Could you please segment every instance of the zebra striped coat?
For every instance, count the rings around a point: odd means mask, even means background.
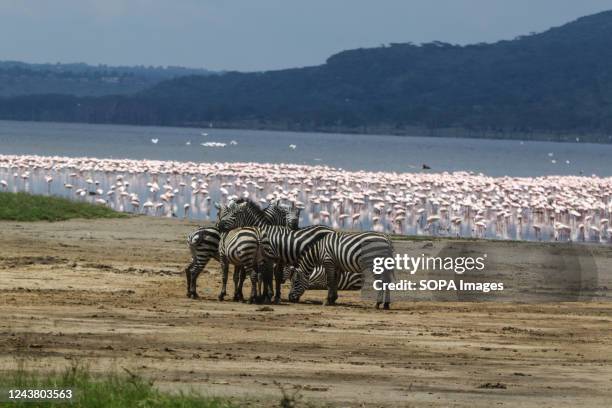
[[[191,252],[192,260],[185,270],[187,285],[187,296],[194,299],[198,297],[197,290],[197,278],[201,272],[211,259],[215,259],[219,262],[219,252],[218,252],[221,235],[216,227],[203,227],[198,229],[189,235],[187,241]]]
[[[286,267],[292,265],[296,265],[300,257],[307,249],[325,236],[334,232],[331,228],[320,225],[316,225],[295,230],[284,227],[274,226],[262,226],[258,228],[265,233],[269,241],[272,253],[271,258],[276,264],[274,269],[275,285],[274,302],[279,304],[281,297],[281,285],[284,279]]]
[[[226,294],[229,265],[232,264],[243,269],[245,274],[250,275],[251,285],[251,294],[248,302],[258,301],[261,297],[260,287],[257,282],[262,280],[257,276],[264,273],[261,265],[266,268],[266,260],[270,258],[272,252],[270,246],[267,236],[261,229],[248,227],[232,229],[227,233],[222,233],[219,245],[219,258],[222,270],[222,288],[219,296],[219,300],[223,300]]]
[[[385,235],[372,232],[352,233],[334,232],[327,235],[310,247],[301,257],[292,281],[292,286],[289,296],[290,301],[297,302],[308,287],[312,271],[319,267],[324,267],[328,287],[327,304],[332,305],[337,301],[338,280],[341,272],[357,274],[363,278],[364,273],[373,273],[373,260],[377,257],[392,257],[394,251],[390,239]],[[384,282],[390,282],[393,278],[393,271],[385,271],[381,277]],[[390,301],[390,293],[387,289],[384,293],[384,307],[388,309]],[[378,291],[377,308],[383,301],[383,291]]]
[[[363,286],[363,277],[359,274],[341,271],[338,277],[338,290],[360,290]],[[308,289],[315,290],[320,290],[327,289],[327,278],[325,270],[322,266],[317,266],[312,272],[309,279]],[[294,267],[292,271],[288,267],[285,272],[284,280],[290,280],[291,282],[292,274],[296,272]]]

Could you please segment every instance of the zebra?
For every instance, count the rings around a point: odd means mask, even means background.
[[[274,271],[275,290],[274,291],[274,303],[278,304],[281,300],[281,286],[287,275],[287,268],[291,266],[296,265],[300,257],[307,249],[325,236],[334,232],[331,228],[321,225],[316,225],[303,228],[296,230],[292,230],[286,227],[266,225],[257,228],[267,236],[271,250],[270,258],[275,262]],[[268,281],[268,286],[272,283]]]
[[[192,255],[192,260],[185,270],[187,285],[187,296],[194,299],[198,298],[196,286],[198,276],[211,259],[215,259],[219,262],[219,243],[221,239],[221,235],[219,231],[216,227],[202,227],[189,234],[187,241]]]
[[[327,235],[313,245],[301,256],[292,280],[292,285],[289,295],[290,302],[298,302],[300,297],[308,287],[311,274],[319,265],[325,269],[328,291],[326,305],[334,305],[338,297],[337,293],[339,276],[340,272],[356,274],[364,278],[364,272],[372,271],[374,257],[392,257],[394,251],[390,239],[385,235],[373,232],[350,233],[334,232]],[[381,277],[384,283],[390,283],[394,277],[393,271],[385,270]],[[384,292],[384,309],[389,309],[390,299],[390,293],[387,288]],[[376,305],[377,309],[383,301],[383,291],[379,291]]]
[[[194,299],[198,299],[197,288],[197,277],[212,258],[220,262],[219,251],[219,244],[221,240],[221,234],[216,227],[202,227],[189,235],[187,240],[192,254],[192,260],[185,270],[187,285],[187,297]],[[245,277],[245,272],[243,268],[239,267],[235,267],[233,276],[234,286],[234,301],[239,301],[244,300],[242,292],[242,288]]]
[[[222,288],[218,298],[220,301],[224,300],[226,293],[229,265],[232,264],[243,269],[245,275],[249,274],[251,282],[251,294],[249,300],[249,304],[260,299],[259,275],[265,275],[266,269],[270,269],[267,259],[270,259],[270,246],[266,235],[259,228],[244,227],[231,230],[226,233],[222,233],[219,245],[219,258],[222,270]]]

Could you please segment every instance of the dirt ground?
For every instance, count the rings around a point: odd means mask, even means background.
[[[199,280],[200,300],[187,299],[182,271],[190,256],[184,238],[195,224],[169,219],[139,217],[130,219],[85,221],[81,220],[56,223],[0,223],[0,370],[12,369],[18,364],[41,370],[61,369],[79,360],[96,372],[127,369],[153,379],[160,388],[175,390],[192,388],[206,394],[224,396],[256,406],[270,406],[281,398],[279,384],[289,391],[298,390],[304,401],[320,405],[342,406],[544,407],[609,406],[612,399],[612,302],[606,301],[609,285],[599,288],[604,297],[595,301],[535,303],[401,301],[388,312],[374,310],[371,302],[362,301],[358,292],[340,292],[339,307],[323,307],[323,291],[308,291],[303,303],[274,305],[269,308],[227,301],[218,303],[219,269],[214,260]],[[529,272],[534,258],[520,254],[542,250],[547,245],[494,242],[485,243],[503,259],[496,273]],[[612,252],[608,246],[592,251],[601,277],[608,280],[612,269]],[[426,248],[433,244],[418,242],[400,242],[395,245]]]

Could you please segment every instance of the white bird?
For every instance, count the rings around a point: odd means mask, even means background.
[[[237,145],[238,143],[237,141],[233,140],[231,140],[230,143],[230,145]]]
[[[152,138],[151,141],[153,144],[157,144],[159,140],[158,138]]]
[[[218,142],[204,142],[206,143],[201,143],[202,146],[207,147],[225,147],[226,145],[226,143]]]
[[[294,144],[290,144],[289,147],[290,148],[293,150],[295,150],[297,146],[297,145]]]

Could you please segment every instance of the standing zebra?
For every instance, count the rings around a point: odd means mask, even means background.
[[[251,294],[249,300],[249,304],[260,299],[260,293],[258,281],[262,281],[258,277],[264,273],[261,268],[269,268],[267,260],[270,256],[270,247],[266,235],[260,229],[256,228],[245,227],[231,230],[227,233],[221,233],[221,239],[219,243],[219,258],[222,269],[222,288],[219,296],[219,300],[223,300],[226,294],[229,265],[232,264],[243,269],[244,273],[250,275],[251,285]]]
[[[288,266],[297,265],[300,256],[310,247],[327,235],[334,232],[331,228],[320,225],[316,225],[294,230],[290,230],[289,228],[276,226],[263,226],[258,228],[267,236],[271,250],[271,259],[275,262],[274,271],[275,288],[274,295],[274,302],[278,304],[281,299],[281,284],[283,283],[285,274],[284,271]]]
[[[185,270],[187,285],[187,296],[194,299],[198,298],[197,289],[197,277],[212,258],[220,262],[219,249],[220,242],[223,234],[215,227],[202,227],[190,234],[188,238],[189,247],[192,254],[192,261]],[[234,288],[234,301],[240,301],[244,299],[242,292],[243,283],[247,272],[241,266],[236,266],[233,274]]]
[[[310,247],[300,258],[296,272],[293,277],[289,300],[296,303],[308,287],[312,271],[321,265],[325,270],[327,280],[328,292],[326,304],[331,305],[336,304],[339,275],[340,271],[347,273],[357,274],[362,277],[367,273],[373,273],[373,259],[379,257],[393,257],[393,245],[386,235],[372,232],[352,233],[334,232],[327,235]],[[394,276],[393,271],[385,270],[381,277],[384,283],[390,283]],[[384,292],[384,309],[389,309],[390,293],[387,288]],[[383,291],[379,291],[376,305],[377,309],[383,301]]]
[[[211,258],[219,261],[219,244],[221,237],[219,230],[214,227],[203,227],[198,229],[189,235],[187,240],[192,256],[192,260],[185,270],[187,285],[187,296],[194,299],[198,297],[196,286],[198,276]]]

